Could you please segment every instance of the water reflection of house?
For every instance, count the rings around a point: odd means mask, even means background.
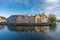
[[[24,31],[24,27],[17,26],[16,29],[18,31]]]
[[[46,29],[48,28],[44,27],[35,27],[35,31],[38,32],[46,32]]]
[[[13,15],[9,17],[8,17],[7,21],[10,23],[36,23],[47,22],[47,17],[44,13],[42,14],[37,14],[34,16],[29,16],[26,14],[17,15]]]
[[[0,30],[5,28],[5,26],[1,25],[0,26]]]
[[[12,26],[14,27],[10,26],[7,28],[10,29],[12,31],[23,32],[29,32],[27,31],[34,32],[32,31],[39,32],[46,32],[47,28],[48,27],[37,27],[39,26],[34,27],[30,27],[18,26]]]
[[[12,31],[22,32],[21,31],[23,32],[34,31],[34,27],[30,27],[18,26],[8,26],[8,30],[9,29]]]
[[[5,17],[1,16],[0,17],[0,22],[7,22]]]

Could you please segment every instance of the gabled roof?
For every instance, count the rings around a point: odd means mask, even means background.
[[[41,17],[44,17],[44,15],[46,19],[47,17],[44,12],[43,14],[42,14],[36,14],[35,17],[38,15]]]
[[[18,14],[18,18],[20,16],[21,17],[23,18],[29,15],[25,14],[21,14],[19,15]]]
[[[2,16],[0,16],[1,19],[6,19],[6,17]]]
[[[41,16],[41,14],[36,14],[35,17],[38,15]]]

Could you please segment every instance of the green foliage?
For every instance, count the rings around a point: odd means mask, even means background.
[[[56,16],[53,14],[49,14],[48,20],[51,22],[56,22],[57,20]]]

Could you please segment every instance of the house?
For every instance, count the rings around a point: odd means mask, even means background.
[[[22,15],[18,15],[17,19],[17,23],[34,23],[35,22],[34,17],[35,16],[29,16],[26,14],[20,14]]]
[[[7,22],[10,23],[16,23],[16,18],[17,20],[18,15],[11,15],[11,16],[7,18]]]
[[[29,16],[29,23],[35,23],[35,16]]]
[[[43,13],[43,14],[40,15],[40,19],[42,23],[46,23],[48,20],[47,16]]]
[[[37,32],[46,32],[47,28],[45,27],[37,27],[36,25],[35,30]]]
[[[18,15],[11,15],[11,16],[7,18],[8,23],[34,23],[35,21],[33,16],[29,16],[26,14],[22,14]]]
[[[36,14],[35,17],[35,23],[40,23],[40,14]]]
[[[0,22],[7,22],[6,18],[2,16],[0,16]]]
[[[44,13],[42,14],[37,14],[34,16],[30,16],[26,14],[14,15],[10,15],[12,16],[8,17],[7,21],[10,23],[46,23],[47,21],[47,17]]]
[[[47,20],[47,16],[43,13],[44,14],[36,14],[35,17],[35,23],[46,23],[48,19]]]
[[[29,19],[28,15],[24,14],[21,14],[20,16],[19,14],[16,20],[17,23],[29,23]]]

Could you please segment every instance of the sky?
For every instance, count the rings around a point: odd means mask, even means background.
[[[44,11],[46,15],[53,14],[54,14],[58,17],[56,18],[60,18],[60,14],[59,16],[60,12],[60,1],[58,0],[0,0],[0,16],[10,17],[8,16],[13,15],[17,15],[22,14],[35,15],[38,13],[43,13]]]

